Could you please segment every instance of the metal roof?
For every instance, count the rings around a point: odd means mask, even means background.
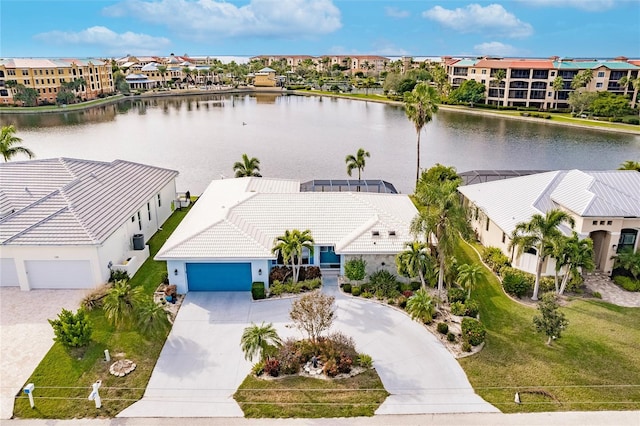
[[[59,245],[100,244],[107,238],[147,201],[178,175],[177,171],[119,160],[110,163],[66,158],[0,163],[0,243],[4,245]]]
[[[319,179],[305,182],[300,185],[300,190],[303,192],[347,192],[351,191],[362,192],[390,193],[394,194],[398,193],[393,184],[382,180],[356,180],[358,179],[348,180],[343,179],[341,180],[332,179],[318,180]]]
[[[385,194],[358,192],[300,192],[299,187],[289,192],[279,191],[289,184],[279,185],[275,184],[258,186],[266,192],[250,192],[249,188],[259,188],[253,181],[265,178],[239,178],[213,181],[156,256],[158,260],[177,259],[196,259],[205,260],[225,258],[275,258],[271,251],[274,240],[288,229],[310,230],[316,244],[334,246],[338,254],[396,253],[402,250],[404,243],[411,240],[409,226],[417,211],[408,196],[396,194]],[[372,231],[379,231],[375,237]]]

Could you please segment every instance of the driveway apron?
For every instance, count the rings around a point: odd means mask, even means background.
[[[303,336],[291,324],[288,315],[292,299],[280,299],[252,302],[249,292],[189,292],[186,297],[155,367],[143,398],[120,413],[117,417],[240,417],[244,415],[232,396],[251,369],[251,362],[245,360],[240,347],[240,338],[245,327],[252,323],[272,323],[282,338]],[[375,367],[385,387],[391,394],[375,414],[402,414],[496,412],[500,411],[476,395],[458,363],[440,342],[422,326],[403,313],[372,301],[345,296],[339,292],[336,277],[325,277],[323,291],[336,297],[337,316],[332,329],[353,337],[358,350],[373,357]]]

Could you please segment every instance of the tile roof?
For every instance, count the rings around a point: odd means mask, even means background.
[[[633,171],[589,171],[572,170],[568,171],[555,171],[536,174],[459,187],[460,192],[482,210],[507,234],[511,233],[517,224],[528,219],[535,213],[545,214],[548,210],[561,206],[583,217],[640,217],[640,173]]]
[[[160,260],[172,259],[275,258],[271,252],[274,239],[288,229],[310,230],[317,245],[334,245],[338,254],[396,253],[402,250],[405,242],[412,240],[408,226],[417,212],[407,195],[346,192],[299,192],[299,183],[296,188],[290,181],[261,183],[257,182],[266,178],[242,178],[213,181],[180,225],[155,257]],[[379,236],[373,236],[372,231],[378,231]],[[395,231],[395,235],[390,235],[390,231]]]
[[[508,67],[518,69],[553,69],[554,65],[553,61],[549,60],[513,60],[508,63]]]
[[[69,67],[73,64],[81,66],[85,66],[90,63],[97,66],[101,66],[107,64],[103,60],[92,58],[8,58],[0,60],[0,65],[3,65],[7,68],[48,68]]]
[[[66,158],[0,163],[0,245],[27,245],[31,244],[56,245],[100,244],[150,198],[178,175],[176,171],[119,160],[110,163]]]

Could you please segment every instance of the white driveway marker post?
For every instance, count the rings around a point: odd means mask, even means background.
[[[105,361],[108,362],[112,359],[110,357],[109,350],[107,349],[104,350],[105,357]]]
[[[28,383],[24,388],[24,393],[28,395],[31,408],[35,408],[34,400],[33,396],[34,384],[32,383]]]
[[[89,396],[88,399],[90,400],[94,400],[96,408],[101,408],[101,399],[98,390],[100,388],[101,384],[101,380],[97,380],[92,386],[92,391]]]

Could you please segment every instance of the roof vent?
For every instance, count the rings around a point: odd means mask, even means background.
[[[380,236],[380,232],[376,230],[372,230],[374,231],[371,231],[372,236],[374,237],[378,237]]]
[[[396,231],[394,230],[389,230],[388,233],[390,237],[395,236],[396,236]]]

